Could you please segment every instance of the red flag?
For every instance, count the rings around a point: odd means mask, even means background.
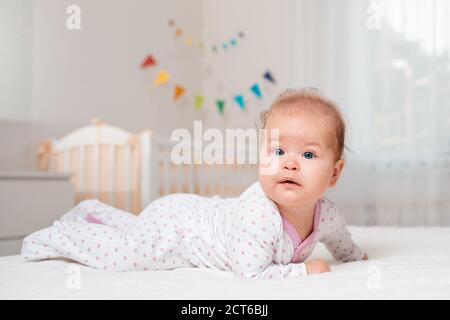
[[[148,55],[146,59],[145,59],[141,65],[141,68],[144,68],[152,66],[156,64],[156,62],[152,55]]]

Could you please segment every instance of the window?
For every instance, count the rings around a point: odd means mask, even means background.
[[[349,146],[352,151],[349,156],[361,161],[383,163],[424,162],[447,161],[450,157],[450,21],[445,18],[450,16],[450,2],[445,0],[347,0],[337,1],[315,0],[293,0],[292,35],[291,79],[295,86],[316,86],[341,104],[349,126]],[[374,17],[380,20],[377,28],[370,28],[366,22]]]

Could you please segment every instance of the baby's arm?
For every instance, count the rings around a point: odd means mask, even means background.
[[[367,260],[368,258],[367,254],[364,252],[353,242],[351,233],[346,226],[344,218],[340,215],[334,207],[332,209],[332,215],[329,216],[333,220],[327,222],[329,226],[325,234],[321,240],[325,245],[334,258],[339,261],[345,262],[361,260]]]
[[[233,271],[237,277],[259,279],[278,279],[305,276],[312,273],[329,272],[329,267],[325,262],[317,260],[309,261],[306,263],[300,263],[278,264],[273,262],[273,255],[275,251],[278,240],[277,238],[280,232],[276,212],[271,212],[264,208],[258,208],[258,204],[254,204],[255,209],[247,207],[240,207],[239,214],[232,217],[227,232],[226,252]]]

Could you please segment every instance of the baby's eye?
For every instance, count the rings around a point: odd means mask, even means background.
[[[304,152],[302,156],[307,159],[312,159],[316,157],[315,154],[314,154],[311,152]]]
[[[285,152],[280,148],[276,148],[275,150],[274,148],[274,154],[278,156],[280,156],[284,155]]]

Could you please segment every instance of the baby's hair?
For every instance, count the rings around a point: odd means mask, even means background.
[[[288,89],[279,95],[273,103],[270,108],[261,112],[260,118],[264,129],[270,115],[277,111],[292,112],[298,111],[300,107],[316,114],[322,113],[327,115],[331,119],[330,123],[333,130],[332,134],[333,140],[333,146],[336,152],[336,160],[342,159],[344,156],[345,140],[345,132],[346,126],[338,106],[335,102],[323,95],[320,90],[312,87],[306,87],[308,88],[294,89]]]

